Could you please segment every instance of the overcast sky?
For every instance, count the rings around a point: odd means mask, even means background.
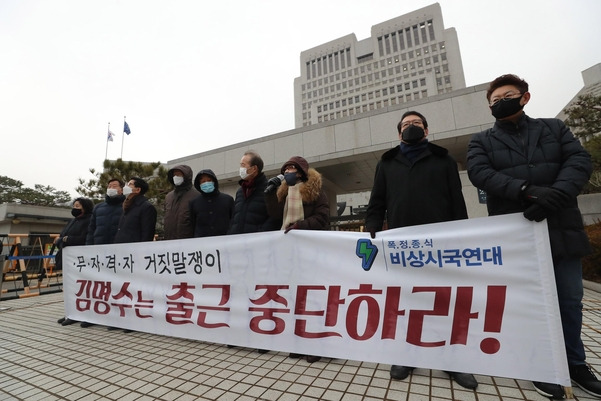
[[[78,178],[91,179],[90,168],[101,169],[107,147],[107,126],[117,135],[108,145],[108,158],[130,160],[163,162],[294,128],[293,78],[300,76],[300,52],[354,32],[359,40],[369,38],[372,26],[434,3],[430,0],[395,1],[381,0],[306,0],[302,1],[266,0],[201,1],[197,0],[0,0],[0,174],[22,181],[27,188],[39,183],[75,194]],[[484,83],[504,73],[516,73],[529,81],[532,98],[525,111],[532,117],[555,117],[583,86],[581,71],[601,62],[601,0],[440,0],[445,27],[457,30],[467,87]],[[124,115],[132,131],[121,148]]]

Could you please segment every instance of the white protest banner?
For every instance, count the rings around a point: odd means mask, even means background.
[[[467,372],[570,385],[560,320],[546,223],[532,223],[517,214],[410,227],[382,232],[373,240],[365,233],[296,230],[182,240],[110,245],[68,247],[64,249],[64,289],[66,316],[72,319],[159,334],[255,348],[445,370]]]

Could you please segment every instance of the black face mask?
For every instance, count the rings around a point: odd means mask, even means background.
[[[492,106],[490,106],[491,112],[493,116],[497,119],[502,119],[513,115],[522,110],[524,106],[519,103],[523,95],[519,97],[506,100],[502,99]]]
[[[297,182],[297,173],[295,172],[291,173],[285,173],[284,175],[286,183],[290,186],[294,186]]]
[[[82,213],[82,209],[72,208],[71,212],[72,216],[77,217],[81,215]]]
[[[421,141],[425,136],[425,130],[418,126],[412,124],[401,133],[401,137],[404,142],[410,145],[413,145]]]

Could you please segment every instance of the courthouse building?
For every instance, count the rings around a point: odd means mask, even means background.
[[[209,167],[217,174],[222,192],[234,195],[239,186],[239,161],[246,150],[254,150],[261,155],[265,163],[264,173],[269,177],[277,175],[282,164],[292,155],[301,155],[321,173],[333,216],[340,214],[361,220],[372,186],[376,164],[384,152],[398,144],[397,124],[404,112],[415,109],[427,116],[430,130],[429,140],[448,149],[457,162],[470,218],[487,216],[483,197],[469,181],[465,169],[467,146],[472,135],[493,126],[494,120],[484,100],[488,83],[466,87],[457,35],[454,28],[445,28],[440,7],[437,3],[373,26],[370,38],[358,40],[353,33],[301,52],[300,61],[301,76],[294,79],[295,113],[295,129],[168,161],[167,168],[186,163],[196,172]],[[599,82],[599,65],[583,72],[587,89]]]
[[[457,36],[454,28],[444,28],[441,6],[437,3],[373,26],[371,30],[371,37],[358,41],[354,33],[302,52],[300,70],[302,75],[294,80],[295,109],[295,127],[299,128],[401,104],[465,88],[465,80]]]

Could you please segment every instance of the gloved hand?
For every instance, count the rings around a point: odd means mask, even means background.
[[[371,239],[375,239],[376,235],[376,230],[372,228],[371,228],[367,231],[369,231]]]
[[[284,176],[280,174],[281,175],[279,175],[268,180],[268,183],[264,192],[269,193],[279,187],[284,179]]]
[[[287,234],[290,230],[294,229],[298,229],[298,224],[296,223],[292,223],[294,224],[290,224],[285,230],[284,233]]]
[[[569,200],[569,196],[561,191],[554,188],[529,185],[524,191],[525,199],[541,206],[549,211],[554,212],[561,208],[566,206]]]
[[[541,206],[537,204],[531,204],[523,213],[524,217],[529,220],[532,221],[540,222],[546,218],[547,216],[547,211]]]

